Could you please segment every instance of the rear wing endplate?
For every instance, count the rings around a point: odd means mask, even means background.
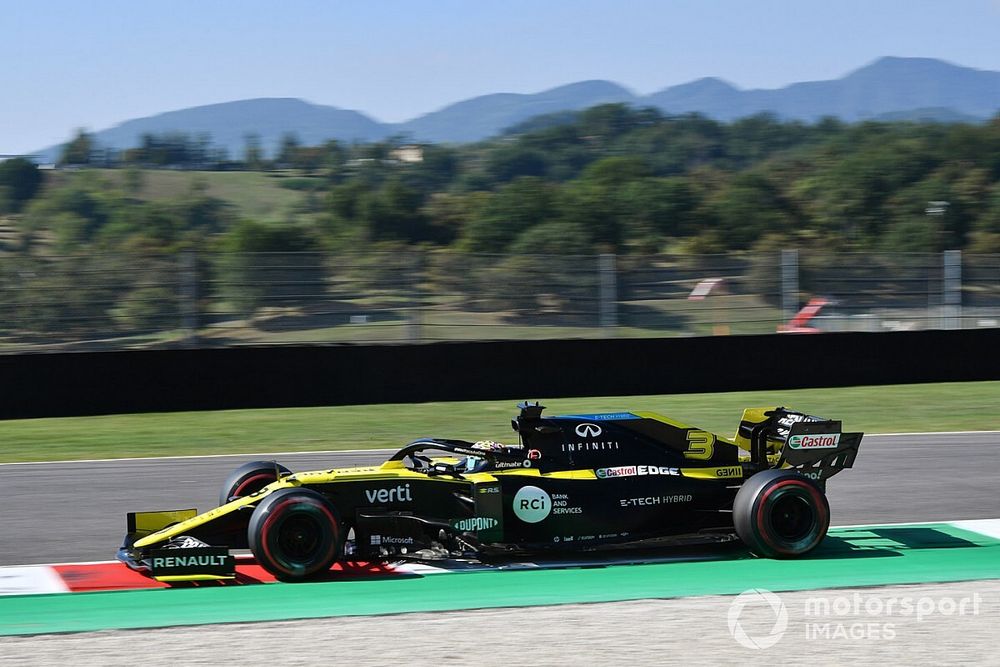
[[[864,433],[843,433],[841,421],[833,420],[803,421],[792,424],[787,437],[781,449],[777,467],[785,466],[798,470],[808,477],[818,480],[824,480],[843,469],[852,468]]]

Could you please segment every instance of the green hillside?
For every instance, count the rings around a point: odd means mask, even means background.
[[[296,207],[302,204],[305,196],[302,192],[282,187],[283,183],[297,175],[290,172],[214,171],[200,171],[153,169],[142,169],[141,174],[142,187],[135,196],[142,201],[169,202],[182,198],[193,189],[204,186],[204,195],[222,200],[232,207],[239,217],[260,220],[285,221],[296,214]],[[125,188],[126,171],[119,169],[93,169],[95,173],[116,188]],[[63,186],[74,176],[73,172],[54,172],[51,186],[55,188]]]

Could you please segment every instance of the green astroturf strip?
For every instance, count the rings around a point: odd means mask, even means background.
[[[775,591],[989,579],[1000,578],[1000,541],[944,524],[928,524],[834,529],[822,547],[805,559],[785,561],[752,558],[742,553],[724,560],[641,565],[613,565],[608,567],[444,574],[391,579],[166,590],[150,590],[26,596],[0,598],[0,635],[32,634],[327,617],[613,601],[720,594],[736,594],[754,586]]]

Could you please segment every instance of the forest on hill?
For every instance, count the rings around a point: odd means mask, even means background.
[[[413,144],[400,137],[370,143],[305,145],[289,133],[274,156],[267,156],[252,135],[238,160],[213,150],[211,137],[178,133],[144,136],[140,146],[114,155],[99,150],[91,136],[81,131],[64,149],[58,170],[41,171],[22,159],[0,163],[0,211],[4,212],[4,250],[22,255],[121,251],[174,252],[185,249],[244,251],[358,250],[419,245],[451,251],[503,254],[714,253],[783,247],[916,252],[964,249],[974,252],[1000,252],[1000,115],[985,124],[890,122],[844,123],[830,118],[809,124],[763,114],[725,123],[694,114],[670,116],[654,109],[607,103],[584,111],[536,117],[491,140],[463,145]],[[274,206],[250,207],[255,200],[271,201]],[[167,194],[160,185],[168,179],[175,185]]]

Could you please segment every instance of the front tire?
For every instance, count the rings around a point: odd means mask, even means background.
[[[278,474],[282,475],[291,474],[288,469],[272,461],[254,461],[245,464],[231,472],[224,482],[220,491],[219,506],[223,505],[238,497],[243,497],[253,494],[278,479]]]
[[[739,490],[734,501],[733,513],[736,532],[746,545],[757,555],[772,558],[791,558],[804,555],[817,547],[826,535],[830,520],[829,504],[822,490],[811,480],[792,470],[767,470],[750,477]]]
[[[340,558],[342,549],[342,524],[335,509],[324,496],[310,489],[286,488],[270,493],[255,508],[248,525],[248,544],[258,563],[277,578],[284,581],[300,581],[325,572]]]

